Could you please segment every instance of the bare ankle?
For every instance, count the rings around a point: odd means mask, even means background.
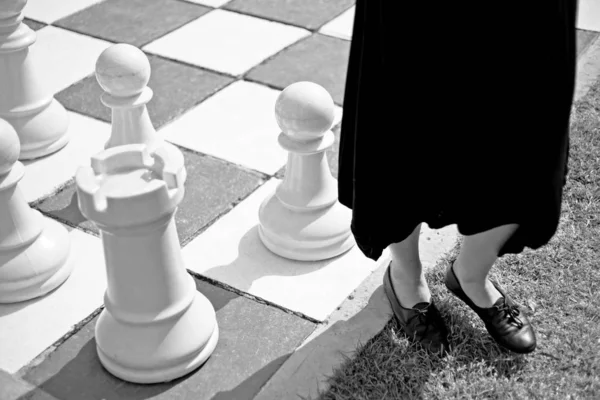
[[[394,259],[391,262],[390,268],[392,276],[399,278],[404,280],[417,281],[424,277],[421,263],[419,259],[407,261],[405,260],[401,261]]]
[[[483,308],[487,308],[492,307],[495,302],[502,296],[490,281],[486,280],[485,282],[468,282],[461,283],[461,287],[467,296],[479,307]]]
[[[461,286],[464,284],[484,286],[488,279],[486,274],[476,273],[479,271],[474,271],[471,269],[466,268],[459,264],[457,259],[452,265],[452,269]]]
[[[397,279],[397,277],[391,276],[391,282],[396,296],[403,308],[413,308],[416,304],[424,302],[428,304],[431,300],[431,296],[429,288],[424,278],[416,281],[410,281],[401,279]]]

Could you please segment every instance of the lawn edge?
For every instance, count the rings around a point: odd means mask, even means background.
[[[330,385],[329,378],[345,363],[354,358],[357,350],[383,330],[392,316],[391,308],[382,289],[383,276],[391,259],[387,249],[377,262],[376,268],[353,292],[324,323],[318,326],[315,330],[294,352],[267,382],[253,400],[272,400],[276,399],[295,400],[316,400],[322,393],[327,391]],[[429,270],[439,266],[455,248],[458,241],[458,231],[454,225],[436,231],[441,242],[427,248],[421,247],[421,259],[436,259],[428,265],[424,262],[424,267]]]

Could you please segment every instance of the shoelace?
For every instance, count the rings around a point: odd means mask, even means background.
[[[508,318],[512,322],[519,328],[523,327],[523,322],[517,317],[521,314],[519,308],[515,305],[508,305],[505,303],[497,308],[500,314]]]
[[[413,325],[416,321],[418,326],[422,327],[420,328],[422,329],[414,329],[416,330],[418,334],[423,336],[426,334],[427,330],[428,327],[426,323],[427,321],[427,314],[429,310],[427,309],[415,309],[416,313],[413,317],[411,317],[409,321],[407,321],[409,325]]]

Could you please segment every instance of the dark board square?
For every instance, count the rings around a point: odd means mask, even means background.
[[[106,0],[55,22],[54,25],[95,37],[118,43],[126,43],[140,47],[178,28],[210,11],[210,8],[186,2],[174,0]]]
[[[319,28],[323,25],[341,14],[352,6],[356,0],[233,0],[225,5],[223,8],[268,19],[286,23],[314,30]]]
[[[28,27],[35,31],[36,31],[46,26],[46,24],[44,23],[33,20],[26,18],[23,21]]]
[[[26,395],[31,396],[34,392],[36,400],[58,400],[56,398],[13,376],[0,368],[0,398],[4,400],[26,400]]]
[[[186,189],[185,196],[175,215],[175,219],[180,242],[183,245],[187,244],[196,234],[208,224],[230,210],[232,206],[255,190],[263,181],[263,177],[259,173],[243,169],[231,163],[208,156],[197,154],[183,149],[187,174]],[[96,226],[82,215],[79,209],[75,182],[71,182],[63,190],[39,203],[36,207],[46,214],[66,224],[77,227],[98,234]]]
[[[101,399],[119,400],[166,399],[189,400],[221,400],[252,399],[266,382],[300,344],[317,327],[314,323],[206,283],[197,281],[197,287],[211,302],[215,308],[220,334],[216,349],[206,363],[194,372],[168,383],[147,385],[138,385],[125,382],[109,374],[101,365],[97,355],[94,334],[97,317],[85,325],[42,362],[25,370],[22,376],[23,380],[62,400]],[[34,392],[24,397],[31,400],[42,400]]]
[[[341,124],[338,124],[333,130],[334,135],[335,137],[335,141],[333,145],[327,152],[327,158],[329,166],[333,176],[337,179],[338,177],[339,148],[340,140]]]
[[[154,93],[153,97],[147,105],[148,111],[154,127],[158,129],[165,124],[188,111],[188,110],[230,83],[234,79],[194,67],[185,65],[148,54],[151,68],[151,75],[148,85]],[[57,94],[56,99],[68,109],[83,114],[111,123],[111,109],[102,104],[100,99],[103,92],[96,79],[95,75],[91,75]]]
[[[300,81],[311,81],[324,87],[333,98],[335,103],[339,105],[343,105],[343,99],[350,45],[349,41],[319,34],[315,34],[299,42],[281,52],[271,59],[251,70],[247,75],[247,79],[262,83],[282,89],[293,83]]]
[[[577,55],[580,56],[585,53],[585,52],[598,36],[600,36],[600,33],[592,31],[580,30],[579,29],[576,31],[577,43]]]

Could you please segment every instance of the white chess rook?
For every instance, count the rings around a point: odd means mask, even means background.
[[[73,267],[73,263],[70,257],[71,244],[67,230],[57,222],[44,217],[36,210],[30,208],[19,188],[19,181],[23,178],[25,167],[18,160],[20,149],[18,135],[9,123],[0,118],[0,303],[11,303],[23,301],[42,296],[59,286],[69,277]]]
[[[0,117],[8,121],[15,129],[19,137],[21,147],[19,160],[24,160],[38,158],[58,151],[68,143],[69,139],[68,133],[69,117],[63,106],[55,100],[49,88],[41,78],[39,72],[48,66],[39,64],[35,58],[35,48],[30,48],[36,40],[36,33],[23,23],[23,9],[28,1],[25,0],[2,0],[0,8]]]
[[[335,257],[351,249],[355,243],[350,229],[351,211],[338,202],[337,182],[330,172],[325,152],[334,144],[334,135],[331,129],[334,119],[334,103],[328,92],[320,86],[311,82],[297,82],[287,87],[279,96],[276,102],[275,111],[276,120],[282,132],[279,136],[279,144],[289,152],[285,175],[275,192],[264,200],[259,211],[259,234],[262,241],[269,250],[285,258],[304,261],[316,261]]]
[[[80,167],[76,175],[79,208],[84,216],[95,223],[100,230],[106,264],[107,288],[104,299],[105,308],[97,321],[95,334],[98,354],[102,365],[112,374],[124,380],[136,383],[153,383],[170,381],[191,372],[205,362],[215,349],[219,335],[214,308],[208,299],[196,290],[195,282],[185,269],[174,219],[175,212],[184,195],[186,172],[182,153],[174,147],[161,147],[151,154],[143,143],[113,147],[93,156],[90,167]]]
[[[153,91],[147,86],[151,73],[149,61],[143,52],[135,46],[120,43],[113,45],[102,52],[96,63],[96,78],[99,84],[105,92],[101,98],[103,104],[112,109],[112,126],[111,135],[104,148],[130,144],[147,144],[150,153],[164,142],[154,129],[148,113],[146,104],[153,98]]]

